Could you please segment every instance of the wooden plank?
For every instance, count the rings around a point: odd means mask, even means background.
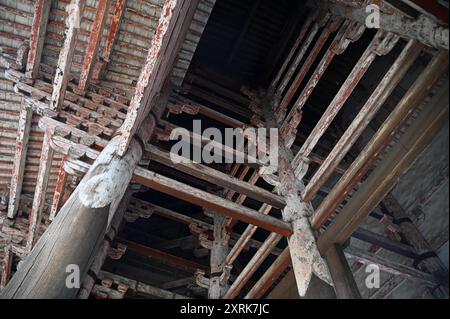
[[[227,292],[224,298],[231,299],[237,297],[240,292],[245,285],[251,278],[265,260],[270,253],[270,252],[278,243],[282,238],[279,234],[271,233],[262,246],[258,250],[242,271],[240,273],[236,279],[233,284]]]
[[[324,162],[315,173],[306,187],[302,192],[302,196],[306,201],[311,201],[317,192],[329,178],[333,172],[374,117],[378,111],[394,90],[410,68],[420,53],[423,46],[419,44],[415,41],[411,40],[391,67],[367,101],[351,124],[347,129]]]

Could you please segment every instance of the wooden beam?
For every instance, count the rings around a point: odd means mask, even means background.
[[[30,49],[28,55],[27,65],[26,68],[27,76],[30,78],[36,78],[38,74],[40,62],[44,45],[46,31],[51,4],[51,1],[45,0],[37,0],[35,3],[33,20],[31,28],[30,41]]]
[[[414,122],[400,138],[399,142],[394,146],[375,169],[363,183],[326,230],[319,238],[318,243],[321,252],[326,252],[333,243],[344,243],[359,226],[368,214],[373,211],[400,178],[413,164],[431,142],[448,119],[448,110],[449,102],[447,82],[444,86],[422,110]],[[384,135],[393,135],[389,125],[384,125],[353,163],[360,164],[361,160],[373,151]],[[448,66],[448,52],[442,55],[445,59],[438,67],[445,71],[446,62]],[[430,81],[427,86],[431,88],[434,81]],[[421,87],[420,90],[427,91],[427,87]],[[351,168],[350,172],[356,171]],[[406,93],[407,98],[411,96]]]
[[[407,278],[421,282],[426,284],[431,287],[435,287],[441,284],[436,280],[432,274],[426,273],[414,268],[407,266],[391,261],[379,256],[354,247],[348,247],[344,252],[347,256],[355,258],[359,262],[366,264],[371,264],[378,265],[382,271],[395,275]]]
[[[120,204],[111,221],[110,227],[108,231],[107,229],[106,235],[99,248],[90,266],[89,271],[83,281],[80,289],[77,296],[78,299],[87,299],[90,295],[93,287],[94,287],[96,280],[95,276],[98,276],[102,268],[110,250],[112,242],[111,242],[117,234],[125,212],[128,206],[132,194],[129,189],[124,195]]]
[[[209,271],[209,267],[186,259],[163,252],[125,239],[121,238],[117,238],[116,241],[127,246],[128,249],[136,252],[147,257],[152,258],[168,266],[185,271],[189,273],[194,273],[199,270]]]
[[[122,138],[122,142],[119,149],[120,154],[125,153],[129,143],[142,121],[150,111],[152,103],[157,95],[161,90],[170,72],[176,56],[183,41],[186,33],[198,4],[198,0],[167,0],[165,4],[149,50],[146,62],[137,81],[135,93],[130,103],[129,109],[125,120],[121,128]]]
[[[345,81],[341,86],[338,92],[305,142],[296,156],[293,161],[293,166],[296,167],[302,158],[308,157],[315,147],[320,139],[331,124],[338,113],[347,101],[358,84],[370,67],[377,56],[385,55],[391,51],[399,39],[400,38],[391,34],[386,34],[382,31],[378,31],[373,39],[358,61]]]
[[[99,47],[102,39],[104,26],[109,13],[109,9],[111,1],[109,0],[99,0],[95,15],[94,20],[91,27],[91,31],[86,49],[86,52],[84,58],[78,86],[77,91],[81,93],[84,92],[91,78],[93,69],[98,52]]]
[[[32,111],[26,107],[24,100],[22,98],[20,109],[18,127],[15,150],[13,169],[11,180],[8,209],[8,218],[14,218],[17,214],[19,207],[21,194],[26,161],[26,157],[32,116]]]
[[[99,279],[108,279],[112,280],[116,284],[123,284],[127,286],[131,290],[137,293],[142,293],[151,296],[157,297],[163,299],[191,299],[191,298],[175,293],[156,287],[131,279],[115,274],[109,273],[105,271],[101,271],[99,274]]]
[[[36,241],[38,232],[41,222],[42,214],[46,197],[48,182],[54,154],[54,150],[51,148],[50,143],[53,133],[53,132],[49,130],[45,132],[42,147],[38,175],[36,183],[32,206],[29,219],[30,219],[29,230],[26,245],[26,250],[30,252]]]
[[[133,181],[145,186],[149,187],[177,198],[181,199],[208,209],[257,226],[270,231],[276,232],[285,236],[290,236],[292,232],[290,225],[274,217],[263,215],[258,212],[225,199],[216,195],[211,194],[148,170],[137,167]]]
[[[267,291],[271,288],[281,275],[291,263],[291,259],[290,255],[289,248],[286,248],[277,258],[267,270],[264,274],[247,294],[244,299],[259,299],[263,297]]]
[[[236,298],[239,294],[242,289],[245,285],[251,278],[265,260],[270,253],[275,247],[282,238],[279,234],[271,233],[262,246],[258,250],[242,271],[241,271],[236,279],[230,288],[226,293],[225,298],[230,299]]]
[[[322,226],[360,180],[364,173],[372,162],[380,155],[382,151],[392,140],[395,134],[406,120],[430,93],[433,87],[445,72],[448,68],[448,52],[443,51],[437,55],[410,88],[399,103],[395,109],[362,152],[324,200],[319,205],[311,219],[312,226],[317,229]],[[422,132],[422,127],[418,129]]]
[[[229,271],[226,267],[225,260],[229,249],[228,245],[229,237],[226,228],[227,221],[226,216],[214,214],[213,219],[214,223],[213,228],[213,239],[210,256],[210,270],[211,274],[209,280],[208,299],[222,299],[225,295],[228,289],[228,275],[223,273]]]
[[[322,187],[362,133],[384,103],[404,77],[420,53],[423,46],[412,39],[403,50],[367,101],[333,149],[324,162],[315,173],[306,187],[302,192],[302,197],[309,202],[313,199],[318,190]]]
[[[100,80],[105,69],[110,60],[111,53],[115,44],[124,10],[125,8],[126,0],[116,0],[115,8],[108,34],[107,39],[100,58],[93,70],[92,79],[96,81]]]
[[[52,221],[55,217],[61,205],[64,194],[64,190],[65,190],[67,178],[67,173],[64,168],[66,157],[64,157],[61,162],[60,168],[53,197],[53,199],[49,215],[49,220]]]
[[[395,222],[400,220],[405,221],[398,225],[401,233],[403,234],[407,242],[409,242],[414,248],[418,255],[417,261],[421,259],[420,256],[424,257],[429,256],[421,262],[422,268],[426,268],[431,273],[435,276],[435,277],[443,286],[448,287],[449,279],[448,281],[449,275],[448,271],[439,257],[433,250],[431,246],[420,231],[419,229],[404,210],[392,194],[388,194],[384,200],[383,203],[387,205],[392,212]]]
[[[342,249],[340,245],[334,245],[325,253],[325,258],[328,264],[333,281],[336,294],[339,299],[361,299],[361,296],[351,270],[349,266],[346,258]]]
[[[216,185],[218,185],[234,191],[238,193],[244,194],[251,198],[278,208],[282,208],[285,206],[285,202],[283,198],[266,190],[243,181],[201,164],[195,163],[186,158],[180,163],[174,163],[171,157],[171,154],[151,145],[147,145],[145,149],[148,153],[151,159],[164,165],[186,173]]]
[[[448,28],[441,26],[430,18],[426,16],[422,15],[417,19],[410,18],[400,13],[394,12],[388,12],[390,13],[380,11],[379,22],[385,31],[392,32],[408,39],[415,39],[427,45],[440,49],[449,50],[449,35]],[[347,18],[360,23],[365,24],[367,18],[367,14],[365,6],[351,7],[342,2],[338,3],[331,3],[324,0],[314,2],[316,3],[314,4],[335,15]]]
[[[61,109],[63,105],[68,82],[69,82],[73,56],[74,54],[77,36],[81,21],[81,17],[84,10],[85,0],[71,0],[70,6],[73,7],[66,20],[67,29],[65,33],[65,39],[62,47],[60,51],[57,67],[53,82],[53,89],[50,104],[50,110],[57,111]]]

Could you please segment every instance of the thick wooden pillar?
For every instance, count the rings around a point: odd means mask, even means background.
[[[6,288],[0,294],[0,298],[74,298],[97,251],[104,237],[108,224],[117,208],[127,188],[133,173],[143,153],[142,144],[148,141],[155,126],[155,121],[152,115],[145,124],[143,129],[138,131],[138,138],[133,138],[127,151],[123,157],[117,155],[118,146],[120,142],[120,136],[114,138],[101,153],[64,206],[20,267]]]

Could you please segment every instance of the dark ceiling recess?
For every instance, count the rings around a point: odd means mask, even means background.
[[[226,82],[230,88],[238,88],[242,84],[250,85],[255,87],[264,85],[267,78],[267,73],[271,71],[279,60],[279,53],[284,52],[283,48],[287,47],[291,38],[308,13],[304,1],[288,0],[273,1],[269,0],[228,0],[226,1],[217,1],[199,45],[191,67],[198,73],[206,72],[212,76],[220,74],[220,78],[229,77]]]

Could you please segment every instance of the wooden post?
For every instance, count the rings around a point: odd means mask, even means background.
[[[223,280],[226,282],[222,282],[221,278],[227,279],[223,275],[226,267],[225,261],[228,251],[228,241],[229,237],[226,230],[227,219],[224,215],[214,214],[213,216],[214,224],[213,228],[214,240],[212,245],[210,261],[211,265],[211,274],[209,284],[208,299],[222,299],[228,289],[228,280]]]
[[[74,192],[23,263],[8,285],[0,295],[1,298],[74,298],[104,236],[108,225],[124,194],[134,171],[143,153],[142,144],[147,142],[155,126],[156,120],[151,116],[144,125],[145,129],[138,130],[140,142],[135,137],[131,142],[129,148],[123,158],[117,155],[118,146],[120,142],[120,136],[115,137],[100,154]]]

